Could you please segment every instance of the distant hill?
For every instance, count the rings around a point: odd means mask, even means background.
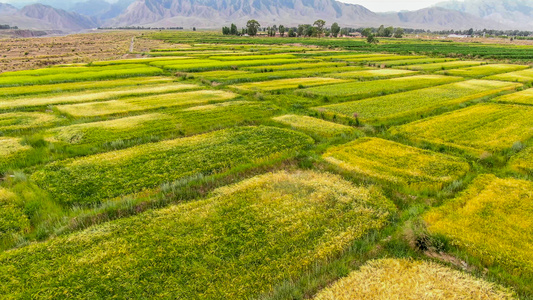
[[[477,17],[482,18],[488,21],[500,23],[507,28],[527,30],[533,30],[533,0],[467,0],[465,1],[451,1],[439,3],[436,6],[467,13]]]
[[[0,4],[0,24],[8,24],[12,26],[17,26],[24,29],[49,30],[58,30],[67,32],[84,30],[97,27],[97,24],[89,18],[73,12],[69,12],[49,6],[41,4],[34,4],[26,6],[19,10],[12,6],[4,4]]]

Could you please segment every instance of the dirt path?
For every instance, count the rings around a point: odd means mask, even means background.
[[[134,49],[134,43],[135,37],[132,37],[132,39],[130,45],[129,52],[132,53]]]

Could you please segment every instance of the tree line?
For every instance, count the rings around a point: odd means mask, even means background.
[[[0,30],[18,29],[18,26],[12,26],[5,24],[0,24]]]
[[[278,35],[282,37],[315,37],[319,38],[324,37],[337,37],[350,35],[351,33],[358,32],[372,43],[378,42],[374,37],[389,37],[402,38],[405,32],[404,29],[400,28],[386,27],[383,25],[379,28],[363,28],[355,29],[346,27],[342,29],[336,21],[330,27],[326,27],[326,22],[320,19],[311,24],[301,24],[296,27],[287,27],[283,25],[275,25],[266,27],[262,27],[258,21],[254,20],[249,20],[244,28],[238,29],[236,25],[232,24],[228,27],[226,26],[222,28],[222,33],[225,35],[244,35],[255,36],[260,32],[266,32],[266,35],[273,37]]]

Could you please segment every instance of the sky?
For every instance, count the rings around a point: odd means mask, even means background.
[[[425,8],[433,5],[444,0],[338,0],[342,2],[362,5],[374,12],[385,12],[392,11],[411,10],[415,10]],[[18,6],[29,3],[34,2],[47,2],[46,0],[42,1],[36,0],[0,0],[0,2],[5,2],[13,4]],[[80,2],[85,0],[49,0],[47,1],[65,4],[70,3]],[[108,0],[108,2],[115,2],[118,0]]]
[[[368,0],[338,0],[342,2],[361,5],[375,12],[401,11],[404,10],[416,10],[428,7],[440,2],[443,2],[443,0],[383,0]]]

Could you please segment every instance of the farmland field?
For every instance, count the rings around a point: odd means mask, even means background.
[[[499,152],[510,148],[517,143],[525,142],[533,136],[533,108],[524,106],[492,104],[479,104],[474,106],[438,116],[414,122],[391,129],[392,133],[420,141],[424,141],[462,150],[470,154],[478,157],[482,154]]]
[[[372,45],[356,37],[298,37],[230,36],[208,31],[128,29],[50,38],[0,41],[6,49],[0,68],[0,294],[2,299],[136,299],[141,298],[188,299],[533,299],[532,230],[533,131],[532,42],[456,41],[419,38],[384,38]]]

